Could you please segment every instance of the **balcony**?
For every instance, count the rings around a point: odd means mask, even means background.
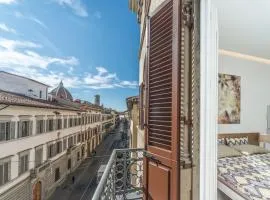
[[[93,200],[141,200],[143,196],[143,161],[144,149],[117,149],[113,151],[111,156],[104,172],[98,186],[92,199]]]

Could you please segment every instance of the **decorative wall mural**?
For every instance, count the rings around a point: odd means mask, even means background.
[[[218,81],[219,87],[219,104],[218,123],[221,124],[240,124],[240,90],[241,92],[240,84],[240,80],[241,80],[240,76],[231,75],[225,74],[219,74],[219,83]]]

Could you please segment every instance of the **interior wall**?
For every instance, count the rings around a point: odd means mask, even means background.
[[[232,75],[237,75],[241,77],[241,105],[240,124],[219,124],[218,129],[218,133],[235,133],[250,132],[254,132],[267,133],[267,105],[270,105],[270,65],[260,63],[251,61],[223,55],[219,55],[219,73],[231,74]]]

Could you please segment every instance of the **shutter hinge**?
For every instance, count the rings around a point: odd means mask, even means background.
[[[188,28],[192,28],[193,26],[194,20],[193,9],[192,5],[192,1],[188,1],[184,3],[182,10],[182,11],[184,26],[185,24]]]
[[[144,156],[151,161],[157,164],[157,165],[162,163],[161,162],[161,161],[154,157],[154,156],[147,152],[144,152]]]
[[[191,119],[189,119],[185,116],[181,116],[183,117],[180,117],[180,121],[184,122],[184,124],[188,126],[193,127],[193,123]]]

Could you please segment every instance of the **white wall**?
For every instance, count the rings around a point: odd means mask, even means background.
[[[241,77],[241,113],[240,124],[229,124],[219,125],[219,133],[234,133],[255,132],[266,133],[267,127],[267,105],[270,105],[270,65],[262,64],[257,62],[221,55],[219,55],[219,73],[231,74],[232,75],[237,75]]]
[[[34,98],[38,98],[39,100],[40,91],[42,91],[42,95],[41,99],[47,100],[47,88],[49,87],[30,80],[26,78],[20,77],[2,72],[0,72],[0,88],[1,90],[13,92],[23,94]],[[29,92],[30,89],[34,91],[33,92]]]

